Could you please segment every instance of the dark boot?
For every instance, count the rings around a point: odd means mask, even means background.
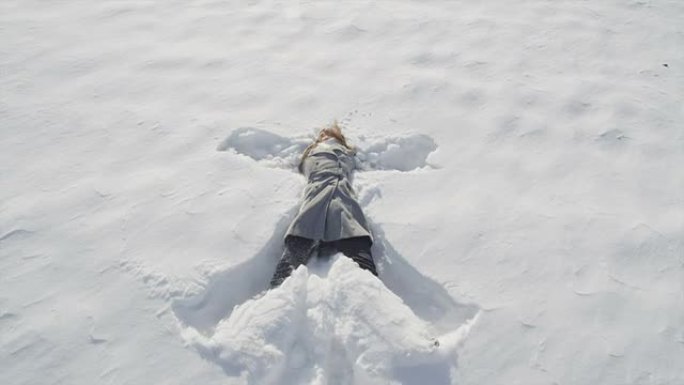
[[[313,240],[306,238],[294,236],[288,236],[285,240],[285,248],[282,256],[276,268],[276,270],[271,280],[270,284],[272,288],[279,286],[297,267],[308,262],[314,248],[315,244]]]
[[[355,237],[353,238],[343,239],[336,242],[337,249],[345,255],[353,260],[363,269],[370,271],[373,275],[378,276],[375,264],[372,257],[371,250],[372,243],[369,237]]]

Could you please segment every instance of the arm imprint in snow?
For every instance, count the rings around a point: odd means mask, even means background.
[[[439,168],[428,161],[428,157],[439,148],[430,136],[422,134],[414,134],[395,136],[376,136],[358,135],[355,141],[355,145],[351,146],[339,130],[340,137],[344,138],[344,146],[355,154],[355,165],[358,171],[387,170],[406,172],[421,168]],[[248,127],[241,127],[236,129],[216,147],[218,151],[227,151],[248,157],[268,167],[281,168],[297,170],[304,159],[303,154],[332,137],[336,137],[334,126],[327,127],[326,139],[320,140],[320,135],[314,139],[313,144],[310,136],[304,135],[295,136],[290,138],[281,136],[260,128]]]

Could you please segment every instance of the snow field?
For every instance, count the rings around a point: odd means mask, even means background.
[[[295,209],[304,183],[290,167],[297,145],[315,129],[337,117],[353,142],[365,148],[367,171],[356,174],[355,187],[380,241],[374,250],[383,264],[384,299],[399,308],[402,301],[417,318],[405,317],[445,335],[478,313],[454,358],[406,370],[384,350],[362,362],[384,380],[415,384],[430,373],[452,384],[541,384],[678,385],[684,382],[684,218],[683,133],[684,3],[675,0],[519,1],[315,1],[68,1],[4,0],[0,6],[0,384],[242,384],[248,381],[244,367],[226,372],[225,361],[202,350],[211,341],[229,353],[229,340],[214,334],[218,324],[233,322],[233,307],[259,314],[270,306],[270,297],[253,300],[264,288],[291,210]],[[349,370],[364,351],[331,342],[327,357],[345,357],[337,367],[310,353],[316,344],[306,340],[297,350],[256,332],[244,338],[261,338],[294,360],[303,381],[355,381]],[[342,284],[325,281],[344,259],[301,273],[300,292]],[[290,313],[303,318],[305,308],[336,316],[338,312],[299,303]],[[229,139],[234,132],[256,135],[252,143]],[[251,361],[257,369],[269,356],[261,350]],[[335,330],[333,322],[319,322],[321,330]],[[186,346],[191,329],[200,342]],[[292,297],[295,287],[272,296]]]

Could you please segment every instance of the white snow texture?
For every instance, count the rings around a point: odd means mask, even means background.
[[[4,0],[0,2],[0,385],[324,385],[684,385],[684,1],[676,0],[420,0],[337,1],[115,0],[79,1]],[[337,119],[357,151],[358,169],[352,181],[376,240],[372,249],[380,273],[377,279],[340,254],[302,266],[276,290],[267,285],[283,249],[283,236],[298,207],[306,181],[295,170],[302,150],[322,127]]]

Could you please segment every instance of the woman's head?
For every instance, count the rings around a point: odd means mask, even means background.
[[[319,143],[329,138],[334,138],[346,147],[350,148],[349,147],[340,127],[336,120],[332,124],[322,129],[319,133],[318,137],[314,143]]]
[[[343,134],[341,128],[335,120],[333,123],[326,127],[320,130],[318,135],[316,139],[305,149],[300,160],[299,166],[300,172],[304,161],[311,151],[320,143],[330,138],[334,138],[341,144],[347,148],[353,151],[353,147],[348,144],[346,138]]]

